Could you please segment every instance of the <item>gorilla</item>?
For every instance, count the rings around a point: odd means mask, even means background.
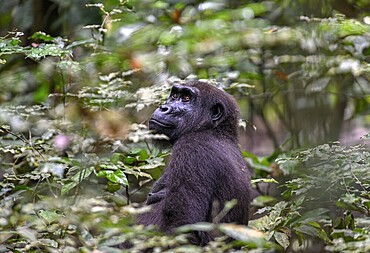
[[[149,212],[138,215],[137,222],[146,226],[155,224],[161,231],[168,232],[180,226],[200,222],[211,222],[247,224],[250,200],[250,178],[248,169],[239,149],[237,139],[239,112],[238,107],[232,96],[217,88],[204,82],[192,81],[182,85],[174,84],[167,101],[154,111],[149,121],[149,128],[155,132],[167,136],[171,145],[171,157],[167,167],[151,189],[146,202],[151,208]],[[213,239],[209,233],[198,231],[189,235],[190,242],[203,246]],[[238,203],[220,220],[215,222],[214,218],[224,207],[225,202],[230,201],[236,199]]]

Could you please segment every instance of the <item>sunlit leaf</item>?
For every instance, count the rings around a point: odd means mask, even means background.
[[[128,184],[128,181],[126,175],[119,169],[118,169],[114,171],[108,170],[103,170],[98,172],[97,175],[100,177],[105,177],[112,182],[115,183],[125,186],[129,185]]]
[[[45,220],[48,223],[46,224],[51,224],[53,222],[58,220],[59,218],[64,217],[64,215],[55,211],[52,211],[40,210],[36,213],[38,213],[38,216]]]
[[[257,179],[253,179],[252,182],[253,183],[262,183],[260,182],[269,183],[274,183],[278,184],[278,183],[275,179],[271,178],[261,178]]]
[[[227,235],[234,239],[245,242],[252,242],[256,244],[261,246],[262,245],[266,242],[264,237],[265,235],[261,232],[253,229],[247,228],[249,227],[239,225],[231,224],[221,224],[219,229]]]
[[[287,249],[289,247],[290,243],[289,237],[285,233],[279,232],[274,232],[274,237],[275,239],[279,244],[280,245],[285,249]]]

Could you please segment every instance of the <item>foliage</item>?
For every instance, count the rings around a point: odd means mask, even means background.
[[[369,252],[369,168],[368,134],[363,137],[364,145],[341,146],[337,143],[344,121],[361,121],[365,128],[369,123],[369,53],[369,24],[366,12],[346,17],[336,11],[351,6],[365,10],[367,1],[341,1],[332,12],[328,1],[315,1],[314,13],[307,13],[311,6],[309,1],[178,1],[93,1],[86,5],[87,1],[26,1],[10,1],[2,7],[0,22],[0,183],[0,252],[77,252],[119,252],[115,245],[125,243],[134,251],[211,252],[302,250],[322,250],[342,252]],[[256,215],[261,217],[251,221],[249,227],[229,224],[196,224],[182,227],[170,235],[162,235],[151,228],[145,229],[134,224],[134,214],[146,211],[136,203],[143,202],[153,179],[159,178],[169,151],[152,145],[152,140],[167,138],[151,133],[144,124],[153,108],[164,101],[172,84],[200,78],[206,79],[235,96],[240,104],[242,117],[241,125],[246,129],[264,127],[276,150],[270,155],[262,158],[243,150],[243,155],[253,170],[253,182],[257,191],[264,185],[280,188],[255,198],[252,203],[257,208]],[[219,235],[210,245],[199,247],[187,243],[186,231],[211,231]],[[44,10],[42,23],[37,8]]]
[[[306,172],[304,176],[287,182],[285,184],[287,188],[283,195],[304,197],[305,201],[303,207],[318,211],[318,205],[324,205],[327,210],[332,212],[334,217],[330,222],[329,231],[330,235],[334,240],[334,245],[338,243],[338,238],[343,239],[341,246],[341,251],[350,251],[353,243],[367,240],[368,228],[362,224],[368,220],[370,204],[369,191],[370,174],[368,168],[370,160],[370,154],[368,147],[361,145],[346,147],[335,144],[326,144],[307,150],[300,152],[292,158],[283,158],[278,160],[281,165],[296,166]],[[347,229],[357,231],[353,233],[364,233],[364,236],[345,236],[344,232]],[[338,250],[338,246],[332,246],[327,247],[332,250]],[[356,249],[363,252],[367,250],[363,246]],[[354,214],[360,219],[354,219]]]
[[[314,148],[298,152],[287,157],[278,157],[277,162],[284,173],[289,174],[293,179],[285,182],[283,185],[286,190],[281,194],[287,200],[279,202],[273,206],[260,209],[258,213],[267,213],[269,214],[252,222],[252,226],[268,232],[268,238],[273,238],[285,249],[290,246],[294,247],[294,240],[298,240],[299,247],[294,250],[305,250],[310,241],[319,239],[328,245],[327,249],[333,251],[346,251],[357,250],[364,253],[367,249],[365,243],[368,238],[369,209],[370,205],[369,190],[370,174],[369,170],[370,154],[368,147],[361,145],[346,147],[334,143],[321,145]],[[352,248],[355,243],[356,249]]]

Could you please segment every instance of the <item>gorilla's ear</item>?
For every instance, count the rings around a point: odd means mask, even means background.
[[[224,106],[220,103],[218,103],[214,105],[211,109],[212,117],[212,121],[216,121],[220,119],[223,115],[224,111]]]

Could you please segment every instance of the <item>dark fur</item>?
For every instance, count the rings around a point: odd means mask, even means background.
[[[172,147],[172,154],[168,166],[155,184],[147,200],[147,204],[151,204],[151,211],[138,216],[138,223],[145,225],[153,224],[158,226],[161,231],[169,232],[174,228],[187,224],[202,222],[213,222],[213,216],[221,211],[225,202],[234,199],[238,200],[237,205],[219,222],[243,224],[248,224],[248,218],[250,185],[249,172],[237,144],[237,131],[239,112],[235,100],[228,94],[206,83],[196,81],[188,83],[184,86],[176,86],[181,89],[188,87],[197,93],[188,104],[171,98],[172,93],[164,106],[157,109],[153,114],[151,120],[155,119],[172,124],[173,128],[164,128],[153,121],[148,125],[158,133],[163,133],[169,136]],[[205,245],[213,238],[208,234],[203,232],[193,233],[191,239],[194,244]]]

